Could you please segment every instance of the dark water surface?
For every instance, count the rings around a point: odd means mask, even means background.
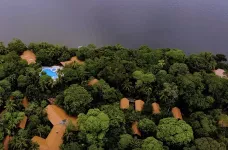
[[[224,53],[228,55],[228,0],[0,0],[0,41],[8,42],[14,37],[21,38],[25,43],[33,42],[46,41],[53,43],[65,44],[71,47],[93,43],[99,46],[103,45],[119,43],[130,48],[136,48],[142,44],[146,44],[154,48],[169,47],[182,49],[189,53],[204,51],[210,51],[216,53]]]

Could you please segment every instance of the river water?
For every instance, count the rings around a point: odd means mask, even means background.
[[[143,44],[149,45],[154,48],[166,48],[166,47],[183,49],[188,53],[193,53],[203,51],[210,51],[216,53],[223,53],[228,55],[228,0],[138,0],[0,0],[0,41],[8,42],[15,37],[19,38],[26,43],[33,42],[47,41],[54,44],[64,44],[70,47],[76,47],[80,45],[85,45],[93,43],[99,46],[118,43],[130,48],[136,48]]]

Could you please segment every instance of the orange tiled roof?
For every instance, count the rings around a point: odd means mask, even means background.
[[[91,86],[99,82],[99,80],[95,79],[93,79],[89,81],[88,84],[90,86]]]
[[[174,118],[179,119],[183,120],[181,119],[183,119],[182,116],[180,109],[178,107],[174,107],[173,109],[172,107],[172,113],[174,117]]]
[[[160,114],[160,107],[158,103],[154,102],[153,104],[152,102],[152,106],[153,114]]]
[[[57,124],[59,125],[54,125],[47,138],[45,139],[42,138],[37,136],[34,136],[32,139],[33,142],[37,142],[40,148],[40,150],[59,150],[59,146],[63,143],[63,139],[62,138],[65,132],[66,128],[66,126],[61,124]]]
[[[138,111],[142,111],[144,105],[144,101],[140,100],[135,100],[135,110]]]
[[[128,109],[129,107],[129,100],[126,98],[122,98],[120,101],[120,108],[123,109]]]
[[[36,63],[36,56],[32,51],[28,50],[26,50],[26,52],[25,50],[21,56],[21,58],[27,61],[29,63],[27,64]]]
[[[68,65],[74,62],[78,62],[77,63],[82,65],[83,63],[84,65],[84,62],[78,59],[77,56],[72,57],[69,61],[60,62],[63,66]]]
[[[47,115],[50,122],[54,125],[58,124],[63,120],[67,119],[68,117],[68,116],[65,112],[64,110],[59,107],[55,105],[48,105],[46,108]]]
[[[39,146],[39,150],[50,150],[47,144],[46,139],[40,138],[42,137],[35,136],[32,138],[32,142],[37,143]]]
[[[60,125],[57,125],[53,126],[52,130],[51,131],[46,139],[47,144],[50,149],[51,150],[59,150],[59,147],[62,143],[63,142],[62,138],[65,132],[66,128],[66,126],[64,125],[58,124]]]
[[[55,105],[49,105],[46,107],[47,115],[49,120],[53,125],[53,127],[47,138],[45,139],[36,136],[31,140],[38,143],[40,147],[40,150],[59,150],[59,146],[63,143],[62,138],[65,132],[66,126],[66,124],[62,121],[65,120],[67,124],[70,120],[77,128],[77,118],[73,117],[67,115],[64,110],[59,107]]]
[[[27,97],[24,97],[24,99],[22,101],[23,106],[26,108],[27,108],[29,103],[28,104],[28,100]]]
[[[9,143],[12,138],[11,136],[7,135],[4,140],[3,142],[4,148],[4,150],[8,150],[9,148]]]
[[[138,122],[136,121],[132,124],[132,128],[133,134],[141,136],[141,133],[138,128]]]
[[[24,116],[23,121],[22,119],[18,126],[19,128],[24,129],[26,125],[27,119],[28,119],[27,116]]]
[[[220,126],[223,127],[228,127],[228,122],[226,122],[222,120],[220,120],[219,123]]]

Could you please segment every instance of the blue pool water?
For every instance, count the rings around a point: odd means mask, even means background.
[[[46,68],[41,70],[46,73],[46,74],[54,79],[57,79],[58,77],[58,75],[56,71],[58,70],[55,69]]]

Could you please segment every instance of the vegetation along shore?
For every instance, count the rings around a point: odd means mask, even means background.
[[[14,39],[6,45],[0,41],[0,149],[19,150],[137,150],[226,150],[228,146],[228,134],[227,130],[228,124],[228,83],[227,74],[228,66],[226,56],[222,54],[214,54],[207,52],[203,52],[196,54],[186,55],[183,50],[166,48],[160,49],[152,49],[146,46],[142,46],[137,49],[128,49],[118,44],[114,46],[105,46],[98,48],[93,44],[76,48],[69,48],[65,46],[54,45],[45,42],[25,44],[20,39]]]

